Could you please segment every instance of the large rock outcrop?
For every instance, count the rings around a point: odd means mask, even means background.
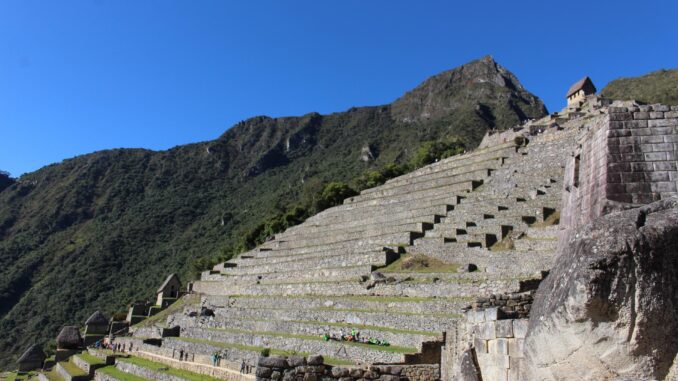
[[[535,380],[626,380],[669,379],[667,375],[678,350],[678,285],[678,198],[654,203],[640,208],[608,214],[570,233],[561,245],[556,263],[551,273],[539,288],[533,307],[525,349],[529,369],[524,379]]]

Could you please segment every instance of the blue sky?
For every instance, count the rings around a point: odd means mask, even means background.
[[[564,107],[564,92],[571,83],[588,74],[601,89],[608,81],[621,76],[634,76],[662,68],[678,68],[678,1],[476,1],[399,1],[395,0],[287,1],[223,1],[119,0],[61,1],[1,0],[0,5],[0,167],[16,176],[70,157],[106,148],[137,147],[164,149],[180,144],[213,139],[237,122],[255,115],[298,115],[313,111],[328,113],[356,106],[388,103],[429,76],[489,54],[519,77],[526,88],[542,98],[550,111]]]

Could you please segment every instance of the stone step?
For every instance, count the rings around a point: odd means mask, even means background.
[[[90,379],[90,375],[77,366],[71,361],[66,361],[64,362],[57,362],[56,367],[56,374],[61,377],[65,381],[85,381]]]
[[[449,205],[457,205],[460,196],[446,192],[441,192],[438,194],[423,194],[416,198],[389,203],[389,209],[384,209],[382,204],[354,203],[346,203],[325,210],[306,220],[304,224],[322,224],[350,220],[354,213],[360,213],[369,214],[376,217],[390,215],[397,213],[406,213],[425,208]],[[293,227],[290,229],[296,229],[299,227]]]
[[[223,273],[231,275],[247,275],[280,272],[281,271],[306,271],[330,268],[361,266],[381,266],[386,265],[397,258],[396,254],[380,251],[351,254],[330,256],[319,254],[293,256],[285,261],[270,263],[266,263],[265,260],[260,263],[245,266],[241,266],[224,269]]]
[[[205,381],[217,381],[227,376],[230,380],[232,376],[240,376],[236,372],[206,364],[202,361],[179,361],[156,353],[150,352],[137,351],[133,357],[119,358],[116,362],[116,368],[120,371],[140,377],[157,380],[186,381],[204,380]]]
[[[186,370],[223,379],[243,381],[248,380],[254,381],[253,372],[263,347],[250,347],[243,345],[229,345],[225,343],[213,343],[216,345],[206,345],[202,343],[194,343],[187,341],[181,341],[181,338],[162,338],[162,346],[145,344],[142,338],[130,337],[117,337],[116,341],[127,344],[133,343],[134,349],[132,353],[135,357],[139,357],[163,364],[167,367]],[[220,352],[225,356],[218,366],[213,366],[212,355],[216,352]],[[243,374],[239,372],[240,366],[243,361],[251,367],[251,372]],[[276,353],[276,349],[272,349],[271,353]],[[198,380],[206,376],[197,376]],[[183,359],[179,360],[182,354]]]
[[[537,239],[528,237],[524,237],[514,241],[515,250],[520,251],[528,252],[533,251],[543,251],[555,253],[558,245],[558,240],[548,239]]]
[[[341,281],[343,282],[322,282],[280,283],[272,285],[264,284],[242,286],[220,281],[195,281],[193,288],[195,292],[210,295],[266,295],[271,294],[294,295],[371,295],[394,296],[427,297],[467,297],[487,293],[507,292],[519,288],[519,279],[494,279],[483,281],[470,280],[466,281],[460,279],[453,282],[404,282],[392,284],[377,284],[373,287],[368,287],[368,283]],[[445,261],[449,263],[458,263],[454,262]]]
[[[492,169],[487,168],[483,168],[443,177],[437,178],[432,180],[399,186],[392,186],[388,188],[377,190],[373,192],[352,197],[346,200],[352,203],[383,199],[384,198],[393,197],[414,192],[425,192],[432,189],[455,186],[470,181],[482,180],[491,176]]]
[[[400,330],[392,327],[366,326],[362,325],[307,321],[265,320],[239,319],[232,318],[228,320],[223,320],[218,324],[212,321],[194,321],[195,325],[182,325],[183,332],[189,332],[185,337],[190,337],[190,331],[199,329],[208,330],[224,330],[234,332],[269,332],[288,333],[311,336],[316,340],[326,334],[338,338],[344,336],[353,329],[357,329],[364,338],[374,338],[387,341],[392,345],[403,347],[419,348],[424,341],[442,340],[442,334],[425,332]]]
[[[149,381],[149,379],[141,377],[120,371],[119,369],[112,365],[111,365],[98,369],[95,373],[94,380],[97,381]]]
[[[318,248],[336,244],[350,248],[354,248],[367,246],[372,247],[377,245],[384,246],[410,245],[413,239],[419,236],[423,236],[423,231],[416,231],[382,232],[379,231],[375,232],[366,232],[363,234],[340,235],[321,238],[285,241],[273,241],[273,248],[278,249],[283,249],[306,248],[313,250],[317,250]]]
[[[259,282],[265,283],[273,281],[282,281],[291,279],[302,280],[312,280],[320,278],[341,280],[342,279],[358,279],[363,275],[369,275],[374,266],[372,265],[361,265],[359,266],[350,266],[331,268],[316,268],[311,271],[297,270],[286,271],[283,269],[273,272],[246,274],[240,275],[212,274],[202,275],[200,280],[212,280],[210,281],[227,280],[236,284],[255,284]]]
[[[276,239],[283,239],[286,237],[311,232],[337,230],[368,227],[378,224],[387,225],[394,225],[401,224],[405,222],[428,222],[432,223],[436,222],[435,216],[445,216],[450,210],[454,209],[454,205],[437,204],[439,205],[429,206],[419,209],[413,209],[402,212],[389,209],[380,208],[381,213],[374,213],[378,210],[358,210],[354,212],[342,214],[335,216],[341,218],[328,218],[314,222],[316,223],[307,222],[288,229],[284,232],[275,236]]]
[[[428,184],[432,183],[436,180],[462,175],[472,171],[485,170],[489,169],[494,170],[500,169],[503,163],[503,158],[498,158],[494,157],[488,159],[484,158],[476,162],[470,162],[447,170],[434,172],[399,181],[388,182],[381,186],[367,189],[361,192],[361,195],[368,195],[405,186],[409,186],[415,184]]]
[[[88,374],[89,378],[94,377],[94,374],[97,369],[106,366],[106,362],[86,352],[83,353],[75,355],[71,357],[71,362],[79,368],[84,372]]]
[[[324,254],[329,256],[333,255],[356,254],[378,251],[385,251],[384,245],[360,246],[349,250],[345,245],[339,244],[334,244],[322,247],[302,248],[279,249],[259,247],[249,252],[242,254],[244,255],[248,255],[252,257],[261,259],[268,258],[272,259],[285,257],[288,258],[300,255]],[[232,260],[227,262],[229,264]]]
[[[342,229],[332,230],[303,232],[293,235],[288,235],[281,238],[276,237],[276,242],[280,243],[279,247],[286,247],[285,243],[294,243],[295,245],[290,247],[305,246],[307,242],[324,243],[330,243],[367,237],[380,236],[397,233],[408,232],[414,232],[421,233],[432,228],[433,223],[417,222],[403,222],[405,223],[392,225],[386,224],[376,224],[363,227],[355,227],[348,229]],[[274,245],[269,247],[277,247]]]
[[[236,343],[241,345],[277,348],[284,350],[296,351],[352,360],[361,359],[369,363],[392,363],[403,362],[403,353],[417,353],[419,348],[403,348],[394,346],[384,347],[359,343],[354,343],[331,341],[324,341],[321,336],[276,332],[254,332],[226,330],[206,330],[189,328],[182,330],[182,338],[187,338],[205,340],[212,342]]]
[[[501,274],[505,274],[508,276],[531,276],[540,272],[549,270],[553,264],[555,257],[554,253],[544,252],[521,252],[513,250],[499,251],[493,251],[482,248],[469,248],[451,247],[450,244],[436,243],[431,241],[426,245],[414,246],[408,249],[408,253],[426,255],[440,260],[447,263],[458,264],[464,266],[468,264],[474,264],[482,271],[490,273]]]
[[[468,304],[473,298],[425,298],[366,296],[324,296],[302,295],[287,296],[279,295],[269,295],[256,297],[244,296],[232,296],[208,295],[202,297],[202,303],[207,306],[218,308],[230,307],[235,308],[260,308],[264,306],[277,306],[292,309],[308,309],[331,308],[343,310],[367,310],[388,313],[395,311],[418,314],[427,313],[432,314],[455,313]],[[280,303],[281,299],[285,301]]]
[[[386,184],[396,183],[411,180],[417,177],[440,171],[444,171],[448,169],[479,161],[483,161],[494,158],[510,157],[516,154],[516,145],[511,143],[506,143],[480,150],[473,151],[466,154],[454,156],[429,165],[399,177],[387,181]]]
[[[549,239],[558,240],[560,236],[560,233],[562,230],[561,226],[555,225],[553,226],[537,228],[531,228],[527,229],[526,234],[528,237],[538,239]]]
[[[346,204],[355,204],[359,207],[372,206],[387,206],[393,204],[402,203],[420,199],[437,198],[435,197],[462,195],[471,191],[480,186],[486,177],[479,176],[475,179],[452,183],[447,185],[408,192],[390,196],[380,197],[375,197],[368,199],[356,199],[357,196],[351,198],[347,198],[344,202]]]
[[[437,334],[454,328],[460,314],[459,310],[436,314],[432,313],[407,313],[396,310],[386,311],[375,311],[364,309],[319,308],[315,309],[278,308],[274,305],[270,308],[230,308],[216,309],[213,323],[219,325],[226,325],[230,319],[250,320],[254,321],[263,320],[295,321],[318,322],[341,324],[351,324],[369,326],[394,327],[400,330],[420,331],[433,333]],[[181,322],[187,319],[199,319],[186,317]]]

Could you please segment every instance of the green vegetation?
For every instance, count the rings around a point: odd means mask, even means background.
[[[168,367],[166,364],[157,362],[134,356],[132,356],[125,358],[119,358],[118,361],[130,363],[158,372],[179,377],[191,381],[219,381],[219,379],[213,377],[192,372],[186,370]]]
[[[622,78],[612,81],[600,93],[605,97],[617,100],[637,100],[646,104],[659,103],[673,105],[678,105],[678,69],[670,70],[659,70],[640,77]]]
[[[48,372],[45,373],[45,374],[50,381],[66,381],[57,373],[56,368],[55,366],[53,369]]]
[[[248,334],[264,336],[270,336],[306,340],[323,341],[322,337],[316,335],[294,334],[281,332],[265,331],[254,331],[231,328],[209,328],[209,330],[244,334]],[[397,353],[416,353],[418,349],[410,347],[390,346],[378,346],[357,342],[341,342],[344,344],[358,346],[368,346],[372,349],[382,351]]]
[[[65,362],[61,362],[57,363],[61,365],[70,375],[75,376],[83,376],[87,374],[86,372],[74,364],[73,362],[69,361],[63,361]]]
[[[318,324],[330,326],[334,327],[351,328],[355,328],[365,330],[372,330],[390,332],[400,334],[413,334],[429,336],[437,337],[439,335],[433,332],[412,330],[405,330],[392,328],[388,327],[369,325],[343,323],[335,322],[337,323],[329,322],[306,321],[302,320],[292,320],[292,322],[300,323],[305,324]]]
[[[102,364],[104,364],[104,361],[97,357],[85,352],[78,354],[78,358],[79,357],[86,362],[91,365]]]
[[[265,348],[261,350],[260,355],[263,357],[269,357],[271,352],[271,349],[269,348]]]
[[[121,381],[148,381],[147,379],[118,370],[115,366],[107,366],[96,370],[100,372],[115,378]]]
[[[491,60],[482,59],[436,77],[389,105],[357,108],[327,115],[313,113],[298,117],[273,118],[257,116],[237,124],[215,140],[175,147],[164,151],[137,149],[106,150],[73,158],[22,176],[0,192],[0,329],[0,369],[9,366],[30,343],[51,341],[62,325],[80,325],[98,308],[108,315],[125,310],[130,301],[150,299],[167,274],[176,271],[185,282],[195,273],[258,243],[273,233],[299,222],[317,211],[313,207],[330,205],[364,186],[375,185],[402,171],[422,142],[462,140],[469,150],[477,145],[488,129],[510,129],[523,118],[544,116],[546,110],[538,99],[521,88],[514,77]],[[374,155],[368,163],[361,160],[361,149],[368,144]],[[428,117],[422,117],[423,99],[434,100]],[[496,75],[505,77],[507,86],[497,85]],[[433,151],[447,153],[429,144]]]
[[[311,354],[304,352],[299,352],[291,350],[286,350],[247,345],[241,344],[218,342],[202,339],[182,337],[174,339],[187,342],[198,343],[224,348],[231,349],[229,348],[261,353],[265,349],[269,349],[269,355],[288,356],[294,355],[299,356],[308,356]],[[341,359],[325,356],[324,355],[325,364],[340,366],[338,365],[355,365],[355,363],[349,360]]]
[[[420,254],[407,254],[401,256],[398,260],[384,267],[380,268],[379,272],[390,273],[457,273],[459,266],[456,264],[450,264],[437,259]]]

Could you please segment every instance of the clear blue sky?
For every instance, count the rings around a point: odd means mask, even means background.
[[[115,0],[69,1],[1,0],[0,5],[0,167],[16,176],[67,158],[105,148],[136,147],[159,149],[216,138],[236,122],[257,115],[277,116],[339,111],[356,106],[388,103],[433,74],[489,54],[519,77],[526,87],[544,100],[550,111],[564,107],[564,92],[571,83],[588,74],[601,89],[608,81],[621,76],[635,76],[657,69],[678,67],[678,1],[505,1],[402,1],[390,0],[226,1]]]

